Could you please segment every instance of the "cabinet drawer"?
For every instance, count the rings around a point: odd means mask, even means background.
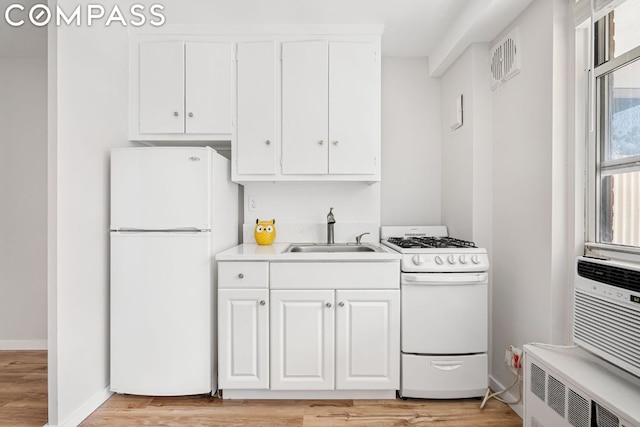
[[[269,274],[269,262],[220,262],[218,266],[218,288],[268,288]]]
[[[276,289],[399,289],[400,275],[399,261],[388,261],[386,262],[278,262],[271,263],[270,276],[270,289]]]

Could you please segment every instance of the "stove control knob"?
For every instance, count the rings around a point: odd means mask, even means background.
[[[474,255],[471,257],[471,261],[475,264],[479,264],[480,263],[480,259],[479,259],[478,255]]]
[[[461,264],[465,264],[467,263],[467,259],[465,255],[460,255],[458,259]]]
[[[441,265],[443,264],[443,261],[441,257],[440,256],[436,256],[435,259],[436,264]]]
[[[418,254],[417,254],[412,257],[412,261],[415,265],[419,266],[423,264],[424,264],[425,260],[423,256]]]
[[[455,257],[453,255],[449,255],[447,258],[448,263],[451,264],[455,264],[456,262]]]

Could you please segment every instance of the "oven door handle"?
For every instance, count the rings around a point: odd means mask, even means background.
[[[462,274],[450,273],[428,273],[414,274],[402,273],[402,280],[403,284],[441,285],[454,285],[479,284],[486,283],[488,279],[488,273],[466,273]]]

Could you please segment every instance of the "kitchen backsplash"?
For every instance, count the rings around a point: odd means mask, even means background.
[[[327,238],[327,223],[279,223],[276,219],[276,225],[277,233],[275,242],[283,243],[286,242],[306,242],[317,243],[326,242]],[[334,231],[336,243],[351,242],[355,242],[355,237],[360,234],[367,232],[371,234],[363,237],[362,242],[379,242],[379,222],[336,222]],[[255,219],[253,223],[245,223],[243,226],[243,243],[255,243],[254,236]]]

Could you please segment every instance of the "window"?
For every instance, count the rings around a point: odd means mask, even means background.
[[[591,184],[588,191],[593,192],[588,199],[592,200],[589,238],[586,247],[598,247],[617,251],[640,253],[640,25],[640,0],[627,0],[598,20],[594,26],[593,54],[595,85],[595,151],[591,156]]]

